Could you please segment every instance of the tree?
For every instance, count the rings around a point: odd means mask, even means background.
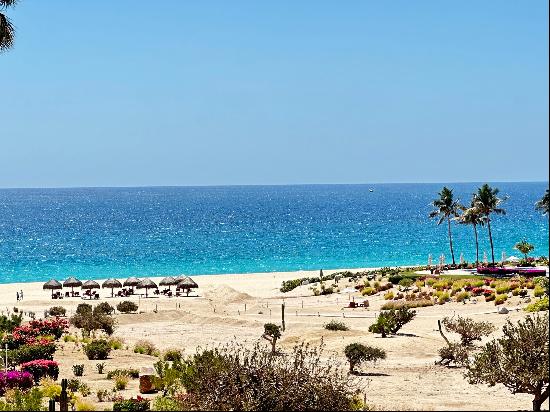
[[[444,186],[439,194],[439,198],[433,201],[432,206],[436,209],[429,214],[430,218],[439,218],[437,225],[439,225],[447,219],[448,229],[448,234],[453,265],[455,265],[455,261],[451,229],[451,218],[456,218],[459,214],[460,204],[458,200],[454,200],[453,195],[453,191]]]
[[[515,249],[524,254],[525,261],[527,261],[528,255],[528,253],[534,250],[534,245],[531,244],[526,241],[527,240],[523,240],[515,244],[514,249]]]
[[[346,346],[344,352],[347,359],[350,364],[350,368],[349,372],[354,375],[355,371],[355,367],[359,365],[364,362],[375,362],[381,359],[386,359],[386,352],[379,348],[361,344],[359,343],[353,343]]]
[[[9,7],[13,6],[17,0],[0,0],[0,52],[12,48],[14,42],[15,30],[10,20],[2,11]]]
[[[459,224],[472,225],[474,230],[476,250],[476,267],[479,263],[479,247],[477,227],[479,226],[483,226],[485,222],[484,216],[480,212],[475,206],[473,199],[470,208],[463,208],[463,213],[457,218]]]
[[[535,209],[539,211],[544,215],[549,215],[550,203],[550,193],[548,188],[542,198],[535,203]]]
[[[506,213],[504,209],[499,207],[502,202],[506,200],[498,197],[499,189],[497,188],[491,188],[488,184],[484,184],[474,195],[473,200],[474,206],[481,214],[484,217],[487,224],[490,243],[492,256],[492,264],[495,265],[494,247],[491,228],[491,220],[490,216],[492,213],[504,215]]]
[[[387,337],[395,327],[395,320],[391,317],[385,316],[383,311],[377,318],[375,322],[369,328],[369,332],[375,333],[377,334],[381,334],[382,338]]]
[[[457,318],[451,318],[445,317],[442,321],[443,324],[448,331],[459,334],[461,338],[461,344],[464,346],[472,346],[474,341],[480,341],[482,337],[490,335],[495,329],[494,325],[489,322],[477,322],[470,318],[458,316]]]
[[[272,354],[276,354],[276,344],[277,340],[281,337],[281,331],[279,326],[272,323],[267,323],[265,324],[264,325],[264,332],[262,336],[262,337],[270,342],[272,346]]]
[[[398,309],[391,309],[386,311],[382,311],[376,320],[376,322],[369,327],[369,331],[374,333],[381,334],[384,339],[389,334],[395,334],[406,324],[412,320],[416,315],[416,311],[410,309],[405,307],[402,307]]]
[[[515,325],[508,321],[503,328],[503,337],[487,343],[468,366],[466,377],[471,384],[485,383],[491,386],[501,383],[514,394],[519,393],[525,393],[533,395],[533,411],[539,411],[543,402],[548,399],[549,391],[549,334],[548,313],[542,316],[536,315],[526,317],[524,321],[520,321]]]

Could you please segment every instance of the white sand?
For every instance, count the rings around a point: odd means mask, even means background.
[[[124,300],[135,300],[139,305],[140,314],[117,315],[118,326],[115,335],[124,338],[130,350],[113,351],[106,368],[152,366],[156,358],[133,354],[131,350],[134,342],[140,339],[150,339],[161,349],[176,347],[191,353],[197,348],[235,340],[252,343],[258,340],[263,330],[263,324],[270,321],[279,323],[281,318],[281,303],[286,302],[286,328],[279,345],[284,351],[301,341],[319,343],[323,338],[327,352],[337,353],[344,362],[343,349],[348,343],[359,342],[376,345],[387,351],[387,359],[375,366],[365,365],[362,370],[379,375],[360,378],[368,381],[367,402],[385,410],[504,410],[530,409],[532,397],[524,394],[513,395],[501,385],[491,388],[481,385],[469,385],[462,375],[464,370],[435,366],[437,350],[445,344],[437,330],[437,319],[456,313],[466,314],[477,320],[491,321],[500,329],[507,319],[515,321],[525,316],[525,312],[513,310],[507,315],[498,315],[493,303],[462,304],[454,303],[417,309],[417,317],[402,329],[401,335],[383,339],[367,331],[384,299],[379,295],[369,297],[370,308],[342,309],[348,302],[349,293],[315,297],[306,285],[284,295],[279,290],[282,281],[307,276],[318,276],[317,270],[296,272],[235,275],[211,275],[193,277],[199,285],[194,297],[168,298],[110,298],[110,289],[101,290],[102,300],[114,304]],[[45,309],[55,305],[64,305],[71,314],[79,303],[91,301],[75,298],[50,300],[50,291],[42,291],[42,283],[4,284],[0,288],[0,310],[6,313],[16,306],[23,311],[34,311],[39,318]],[[112,382],[95,371],[96,361],[88,361],[75,343],[63,343],[55,358],[61,363],[61,376],[72,377],[71,365],[84,362],[86,370],[83,380],[91,385],[93,393],[100,388],[112,388]],[[329,332],[321,326],[331,319],[342,319],[351,329],[346,332]],[[132,381],[129,388],[122,394],[128,396],[137,394],[137,381]],[[519,297],[508,299],[505,306],[512,310],[520,304]],[[16,302],[16,291],[24,291],[24,301]],[[348,285],[345,279],[338,284],[343,289]],[[355,300],[363,300],[359,293],[354,293]],[[95,394],[88,398],[95,402]],[[152,278],[157,284],[161,278]],[[101,410],[109,404],[101,404]]]

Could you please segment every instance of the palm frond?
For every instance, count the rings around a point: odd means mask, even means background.
[[[11,22],[7,17],[7,16],[0,12],[0,52],[9,49],[13,47],[15,34],[15,30]]]
[[[17,2],[19,0],[0,0],[0,8],[6,8],[14,6]]]

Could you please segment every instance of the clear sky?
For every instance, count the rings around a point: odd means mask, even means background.
[[[549,164],[548,71],[548,1],[342,1],[253,1],[21,0],[15,8],[5,11],[17,27],[16,48],[0,56],[0,187],[191,185],[327,183],[501,181],[547,181]]]

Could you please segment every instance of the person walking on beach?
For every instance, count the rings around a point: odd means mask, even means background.
[[[16,297],[18,302],[20,298],[19,292],[16,292]]]
[[[20,299],[23,300],[23,292],[21,289],[20,294]]]

